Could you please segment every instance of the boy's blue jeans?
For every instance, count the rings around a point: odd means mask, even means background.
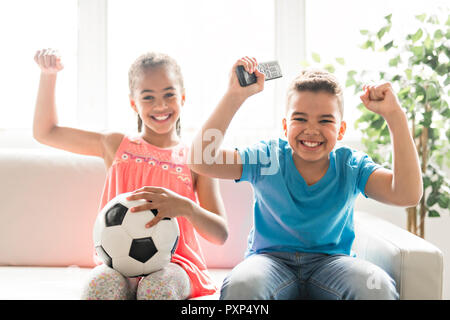
[[[252,255],[236,266],[223,282],[220,299],[224,300],[233,299],[257,299],[266,300],[280,299],[284,300],[291,299],[362,299],[366,300],[379,299],[398,299],[399,295],[396,290],[395,281],[383,270],[370,262],[357,258],[345,255],[332,255],[309,253],[270,252]]]

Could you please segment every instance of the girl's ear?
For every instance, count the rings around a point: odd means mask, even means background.
[[[341,121],[341,123],[339,131],[337,140],[342,140],[346,131],[346,123],[345,121]]]
[[[181,99],[181,105],[183,106],[184,105],[186,96],[185,95],[185,90],[183,90],[181,94],[182,94]]]
[[[287,125],[286,118],[283,118],[282,121],[283,130],[286,137],[287,137]]]
[[[135,112],[138,113],[135,101],[131,94],[129,96],[130,105]]]

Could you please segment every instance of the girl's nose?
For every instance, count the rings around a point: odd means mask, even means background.
[[[162,99],[156,99],[154,105],[153,104],[154,109],[160,110],[158,109],[164,109],[166,108],[166,104],[164,100]]]

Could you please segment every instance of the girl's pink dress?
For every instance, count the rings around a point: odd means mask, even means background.
[[[100,210],[112,199],[119,194],[133,191],[146,186],[154,186],[167,188],[198,203],[192,180],[191,172],[187,164],[188,147],[182,143],[172,148],[162,149],[148,143],[141,137],[134,138],[125,136],[120,144],[106,178],[101,201]],[[191,297],[214,294],[217,290],[207,270],[204,258],[194,229],[191,223],[184,217],[177,217],[180,230],[180,236],[178,246],[171,261],[178,264],[187,272],[191,281]]]

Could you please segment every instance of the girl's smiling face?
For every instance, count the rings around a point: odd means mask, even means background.
[[[314,91],[296,91],[289,97],[288,104],[287,116],[283,121],[283,127],[289,143],[293,151],[293,156],[308,162],[315,162],[323,160],[328,161],[328,155],[333,149],[338,140],[342,140],[346,127],[346,123],[342,119],[339,109],[339,105],[338,98],[334,95],[324,91],[312,92]]]
[[[176,75],[169,67],[162,66],[147,68],[141,75],[132,95],[130,95],[130,104],[134,111],[138,113],[145,126],[144,130],[150,130],[152,134],[162,135],[171,134],[176,132],[176,123],[180,115],[181,109],[185,101],[185,96],[184,91],[180,85]]]

